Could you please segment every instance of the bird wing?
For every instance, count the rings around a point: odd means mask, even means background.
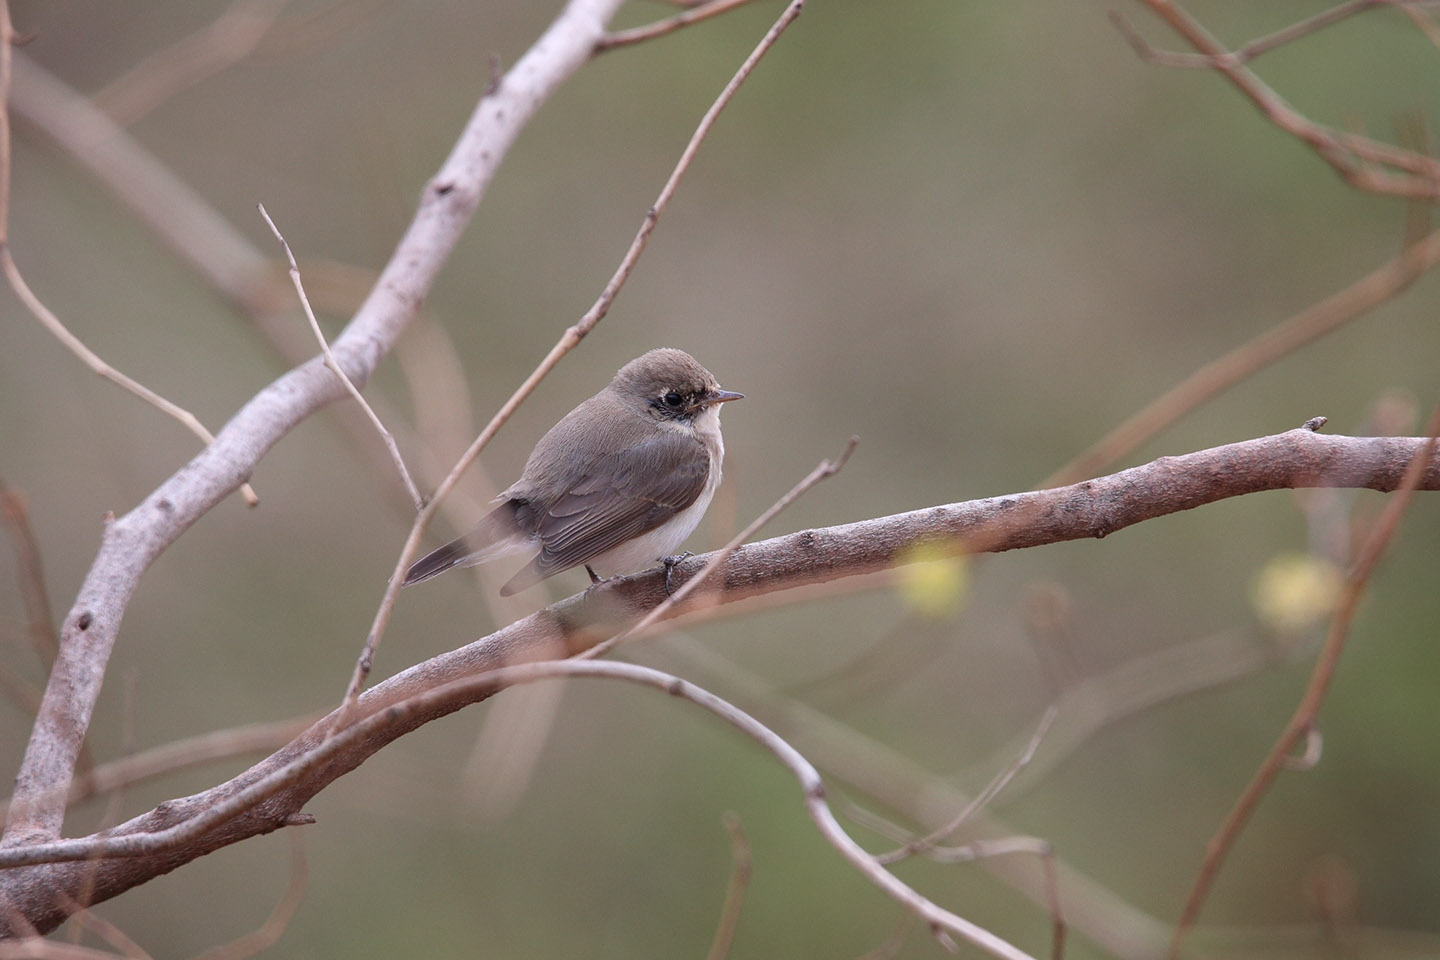
[[[665,431],[662,435],[619,451],[599,455],[576,472],[568,489],[546,508],[538,511],[535,532],[542,546],[539,554],[507,584],[504,593],[512,593],[566,569],[583,564],[625,542],[658,527],[695,502],[705,485],[710,469],[710,456],[702,441],[677,431]]]

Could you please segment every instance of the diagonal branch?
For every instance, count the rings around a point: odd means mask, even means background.
[[[57,837],[63,819],[64,799],[126,607],[144,572],[173,541],[246,478],[269,449],[308,416],[344,395],[343,387],[318,356],[288,372],[251,399],[222,430],[213,443],[163,483],[129,513],[107,524],[98,554],[61,629],[61,650],[17,777],[11,820],[4,835],[7,844]],[[363,385],[409,324],[463,232],[503,157],[524,125],[559,85],[585,62],[620,0],[571,0],[543,36],[516,64],[498,89],[481,99],[446,162],[424,189],[416,215],[367,299],[331,347],[351,381]]]
[[[1212,63],[1213,67],[1257,107],[1271,123],[1308,145],[1351,185],[1370,192],[1430,200],[1440,198],[1440,160],[1369,138],[1316,123],[1298,111],[1229,51],[1194,18],[1173,0],[1140,0]],[[1155,53],[1121,15],[1110,17],[1136,51],[1144,58],[1153,60]]]
[[[376,650],[386,628],[407,570],[431,519],[460,478],[507,421],[544,378],[606,316],[642,255],[650,236],[717,119],[764,56],[801,12],[804,0],[792,0],[733,75],[705,112],[612,276],[590,308],[576,323],[566,329],[547,355],[490,420],[440,484],[430,502],[421,510],[401,551],[394,570],[348,684],[344,704],[353,703],[369,675]]]
[[[553,656],[556,649],[580,652],[637,620],[665,599],[663,574],[657,571],[616,580],[553,605],[473,643],[415,666],[367,690],[354,704],[353,722],[366,725],[366,735],[352,743],[330,736],[336,714],[319,721],[286,746],[236,778],[197,795],[165,803],[101,836],[0,849],[0,866],[39,865],[0,872],[0,902],[10,904],[15,916],[0,912],[0,931],[19,928],[16,916],[41,929],[51,929],[64,915],[55,895],[76,887],[87,865],[68,861],[104,854],[96,869],[92,902],[99,902],[224,846],[295,823],[309,799],[397,738],[493,693],[493,687],[473,687],[427,701],[423,709],[397,710],[397,704],[443,685],[519,661]],[[1302,427],[1282,434],[1171,457],[1073,486],[946,505],[792,534],[746,545],[735,552],[716,575],[723,589],[702,607],[873,572],[913,556],[918,545],[993,552],[1108,535],[1133,524],[1231,497],[1262,491],[1304,487],[1351,487],[1394,491],[1426,441],[1418,438],[1324,436]],[[1418,473],[1420,488],[1440,491],[1440,458],[1431,455]],[[697,604],[692,601],[671,611],[677,618]]]
[[[1229,850],[1263,797],[1290,760],[1292,752],[1303,741],[1313,741],[1316,720],[1343,651],[1360,600],[1379,561],[1393,537],[1416,492],[1424,487],[1427,468],[1434,466],[1437,436],[1440,432],[1440,405],[1431,416],[1425,442],[1416,452],[1398,486],[1397,494],[1390,499],[1347,575],[1323,645],[1300,703],[1260,766],[1208,844],[1204,858],[1176,927],[1168,956],[1176,960]],[[1312,752],[1308,742],[1305,753]]]
[[[600,53],[661,37],[695,23],[730,11],[752,0],[708,0],[708,2],[697,3],[678,14],[652,23],[606,34],[596,45],[596,52]]]
[[[1098,472],[1126,455],[1199,406],[1248,377],[1392,299],[1440,262],[1440,231],[1436,231],[1409,245],[1392,259],[1357,280],[1199,368],[1120,424],[1040,484],[1050,486],[1072,483]]]
[[[424,501],[415,484],[400,452],[394,437],[337,361],[312,308],[304,287],[299,268],[290,246],[262,203],[259,207],[259,211],[282,247],[289,267],[289,275],[312,331],[321,349],[326,366],[331,370],[368,417],[389,451],[405,488],[417,511],[424,508]]]
[[[213,443],[215,437],[191,412],[175,404],[107,363],[67,327],[40,299],[25,280],[14,259],[8,232],[11,171],[11,141],[8,106],[11,82],[14,33],[7,2],[0,3],[0,267],[13,291],[39,323],[97,375],[112,382],[176,420],[207,444]],[[248,483],[241,483],[240,488],[247,505],[256,506],[258,499]]]

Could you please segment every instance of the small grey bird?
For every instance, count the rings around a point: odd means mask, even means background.
[[[407,572],[405,585],[426,580],[452,568],[472,565],[523,551],[535,552],[532,560],[501,588],[507,596],[572,567],[584,565],[593,582],[601,581],[596,568],[614,574],[633,571],[669,557],[698,525],[720,482],[724,449],[720,429],[720,405],[744,395],[721,389],[715,377],[684,351],[665,348],[653,350],[624,365],[604,389],[572,410],[543,436],[532,451],[520,479],[496,498],[501,503],[470,532],[418,560]]]

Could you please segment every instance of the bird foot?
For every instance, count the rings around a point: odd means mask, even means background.
[[[668,556],[661,558],[661,563],[663,564],[665,572],[665,579],[664,583],[667,596],[672,595],[671,583],[671,579],[674,567],[685,560],[696,555],[692,552],[686,550],[683,554]]]
[[[596,588],[615,578],[608,578],[599,576],[590,565],[586,564],[585,569],[590,578],[591,582],[586,588],[585,593],[587,595]]]

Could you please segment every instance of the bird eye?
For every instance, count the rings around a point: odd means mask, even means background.
[[[681,406],[683,399],[681,395],[674,391],[669,391],[663,398],[664,403],[670,407],[677,408]]]

